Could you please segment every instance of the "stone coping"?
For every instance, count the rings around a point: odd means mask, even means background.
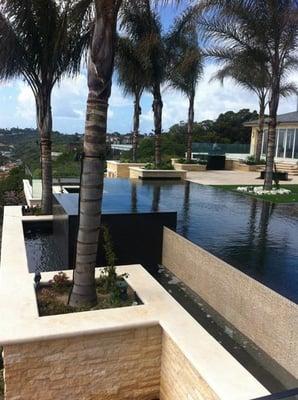
[[[144,168],[131,166],[129,169],[132,170],[140,172],[160,173],[166,173],[170,174],[173,173],[180,172],[184,173],[185,171],[181,169],[182,170],[168,169],[170,170],[162,169],[146,169]]]
[[[21,207],[5,207],[4,212],[2,247],[2,256],[0,268],[0,312],[1,318],[0,341],[2,345],[67,337],[149,326],[160,325],[176,344],[205,381],[222,400],[247,400],[267,395],[268,391],[205,330],[194,320],[142,266],[138,265],[121,266],[117,268],[118,273],[128,273],[127,282],[138,294],[144,304],[136,306],[44,317],[38,317],[36,299],[33,284],[33,274],[28,273],[26,254],[22,224]],[[54,272],[42,273],[43,280],[48,280],[53,276]],[[71,277],[72,271],[64,271]]]
[[[132,180],[137,178],[142,179],[170,179],[185,180],[186,178],[186,173],[188,173],[184,170],[176,170],[178,169],[170,170],[157,170],[151,169],[153,170],[137,167],[129,167],[129,176]]]
[[[31,215],[24,215],[26,216],[22,216],[22,221],[25,222],[38,222],[53,221],[54,218],[53,215],[35,215],[37,216]]]
[[[130,166],[128,165],[135,166],[139,166],[146,165],[146,163],[132,162],[123,162],[115,160],[107,160],[108,165],[109,164],[120,165]]]

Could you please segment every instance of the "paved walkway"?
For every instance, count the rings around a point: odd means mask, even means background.
[[[258,172],[251,172],[233,171],[229,171],[226,170],[222,171],[210,171],[188,172],[187,175],[187,180],[197,183],[207,185],[253,185],[262,184],[263,180],[257,179],[261,174]],[[288,181],[281,181],[280,184],[298,184],[298,176],[294,176],[290,175]]]

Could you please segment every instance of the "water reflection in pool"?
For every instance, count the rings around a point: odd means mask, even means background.
[[[103,201],[103,212],[139,212],[165,210],[178,212],[178,222],[177,231],[182,235],[283,295],[297,302],[298,298],[298,204],[282,204],[276,205],[219,189],[188,182],[183,183],[165,182],[152,182],[131,181],[124,179],[106,179]],[[77,209],[78,194],[70,194],[70,203]],[[52,250],[44,251],[52,264],[55,258]],[[47,250],[52,244],[43,244]]]
[[[150,210],[155,211],[167,209],[178,211],[178,222],[177,231],[190,240],[216,255],[278,292],[297,302],[298,298],[298,204],[274,204],[258,200],[212,187],[208,187],[188,182],[184,183],[132,182],[124,180],[106,180],[106,194],[104,198],[104,208],[110,210],[114,209],[117,193],[120,193],[122,207],[129,208],[126,202],[128,189],[130,193],[130,211],[136,212]]]

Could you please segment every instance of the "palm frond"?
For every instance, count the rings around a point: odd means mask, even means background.
[[[170,86],[182,92],[188,96],[193,96],[196,89],[197,84],[203,73],[203,55],[198,45],[198,34],[197,30],[198,12],[197,6],[187,8],[185,11],[180,17],[176,19],[166,38],[167,53],[168,57],[167,70],[167,76]]]
[[[80,69],[82,56],[88,46],[92,30],[92,25],[90,17],[92,12],[91,0],[64,0],[60,1],[54,0],[2,0],[1,4],[0,25],[0,79],[6,79],[16,76],[23,76],[35,91],[43,85],[52,86],[66,74],[76,74]]]

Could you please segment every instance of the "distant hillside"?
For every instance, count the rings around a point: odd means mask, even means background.
[[[0,129],[0,142],[6,146],[13,146],[12,157],[13,160],[20,159],[33,169],[40,167],[40,159],[39,136],[36,130],[27,128],[28,129],[24,129],[13,128],[9,130]],[[76,134],[72,135],[68,135],[55,131],[52,135],[52,151],[57,152],[67,152],[75,147],[80,147],[82,139],[82,135]]]

